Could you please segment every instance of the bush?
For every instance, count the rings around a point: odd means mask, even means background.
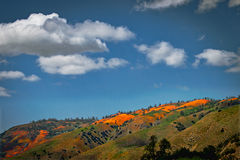
[[[156,158],[156,153],[155,148],[157,141],[157,137],[153,135],[150,137],[150,142],[149,144],[145,146],[145,153],[141,158],[141,160],[155,160]]]
[[[218,158],[216,152],[216,150],[214,146],[208,145],[210,146],[205,147],[203,150],[202,154],[202,158],[212,160],[217,160]]]
[[[156,136],[151,136],[150,141],[150,142],[145,148],[145,154],[140,158],[143,160],[170,160],[182,158],[200,158],[206,160],[217,160],[218,158],[217,152],[215,148],[215,147],[210,145],[204,148],[202,152],[192,151],[186,148],[182,148],[176,151],[171,154],[171,146],[170,142],[166,139],[165,138],[161,140],[159,146],[160,150],[158,151],[155,150],[155,145],[156,147],[157,140]],[[231,155],[230,154],[235,152],[235,150],[231,149],[232,150],[227,150],[225,154],[229,154],[227,156]]]
[[[236,152],[236,150],[232,148],[228,149],[225,150],[227,151],[224,151],[222,155],[226,155],[231,154]]]
[[[198,116],[198,118],[199,120],[203,118],[204,116],[203,112],[202,114],[201,112]]]
[[[168,156],[169,158],[171,146],[170,142],[166,139],[165,138],[161,140],[160,143],[159,147],[160,149],[161,150],[157,151],[157,159],[161,159],[162,158],[163,159],[167,159]]]
[[[185,127],[182,123],[178,122],[177,123],[176,127],[178,131],[181,131],[185,129]]]

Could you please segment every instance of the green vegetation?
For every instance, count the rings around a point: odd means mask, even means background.
[[[159,150],[157,151],[156,149],[157,137],[153,135],[150,139],[150,143],[145,147],[145,152],[141,158],[141,160],[169,160],[183,158],[196,158],[208,160],[217,160],[219,156],[217,152],[216,151],[215,147],[210,145],[204,148],[203,151],[199,152],[195,151],[191,151],[189,150],[190,149],[182,148],[171,153],[170,154],[171,149],[171,145],[169,141],[166,139],[165,138],[161,140],[159,146]],[[227,150],[232,153],[233,151],[231,150]]]
[[[153,116],[154,118],[154,114],[159,113],[167,113],[165,112],[160,110],[158,111],[152,111],[144,115],[146,115]]]
[[[100,123],[92,125],[92,123],[83,124],[79,127],[75,128],[71,131],[47,138],[47,142],[35,146],[29,150],[14,157],[11,159],[38,159],[42,160],[47,159],[71,159],[75,160],[82,159],[88,159],[95,160],[108,159],[115,160],[113,159],[135,160],[140,159],[144,152],[145,159],[156,156],[159,159],[169,159],[166,157],[171,157],[175,159],[187,160],[191,160],[211,159],[208,157],[202,157],[203,153],[214,156],[213,151],[218,156],[227,159],[236,158],[239,151],[239,128],[235,125],[239,123],[239,112],[240,106],[239,101],[224,101],[220,103],[217,101],[213,101],[204,105],[194,107],[190,106],[177,110],[173,110],[169,112],[161,111],[154,111],[141,115],[136,114],[134,118],[125,122],[121,125],[117,125],[106,123]],[[43,120],[41,123],[49,126],[60,122],[52,120],[51,123]],[[68,122],[64,125],[60,125],[66,127],[75,126],[77,122]],[[164,117],[157,119],[154,116],[155,113],[160,113],[164,112]],[[156,138],[162,140],[158,144]],[[134,114],[134,112],[129,112],[129,114]],[[111,115],[106,117],[111,119]],[[53,129],[59,126],[57,124]],[[62,128],[61,131],[67,128]],[[190,156],[183,156],[186,154]]]

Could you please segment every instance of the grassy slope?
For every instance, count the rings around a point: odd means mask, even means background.
[[[50,140],[46,143],[39,145],[33,148],[32,149],[21,154],[21,156],[17,156],[12,158],[13,159],[31,159],[36,158],[32,156],[32,153],[37,152],[35,153],[40,154],[44,152],[44,150],[46,150],[50,153],[54,153],[55,154],[50,156],[53,158],[60,159],[61,155],[62,154],[57,154],[62,152],[62,150],[65,150],[70,151],[68,150],[74,151],[73,149],[73,146],[81,146],[81,151],[85,151],[90,148],[84,145],[82,141],[78,141],[78,137],[76,136],[84,129],[77,129],[71,132],[62,134],[57,136]],[[78,150],[74,150],[76,151],[71,153],[73,154],[72,155],[78,154],[77,153]],[[46,154],[45,154],[46,156],[40,158],[42,159],[46,159],[48,158]]]
[[[91,125],[87,127],[78,129],[75,129],[74,131],[66,133],[56,136],[49,140],[45,143],[39,145],[23,153],[18,156],[13,157],[12,159],[37,159],[37,155],[40,155],[40,159],[47,159],[51,157],[50,159],[61,159],[61,157],[67,158],[72,157],[80,153],[90,149],[90,145],[88,143],[86,146],[84,139],[81,138],[82,133],[91,131],[92,127],[93,128],[97,129],[94,131],[101,131],[106,129],[110,130],[112,128],[109,126],[100,124],[96,126]],[[95,137],[100,136],[96,133],[92,133]]]
[[[210,144],[215,146],[229,138],[231,136],[240,131],[239,128],[240,107],[239,109],[240,105],[237,106],[231,107],[223,110],[220,112],[213,112],[211,113],[191,127],[176,135],[171,138],[170,141],[173,144],[178,144],[174,146],[178,148],[181,147],[185,147],[189,148],[193,150],[198,150],[198,151],[202,150],[205,146]],[[224,129],[224,132],[221,132],[222,128]]]
[[[108,148],[108,151],[112,151],[113,155],[113,158],[117,159],[121,158],[120,157],[124,159],[124,156],[122,154],[122,152],[130,151],[128,152],[131,153],[131,149],[135,151],[136,146],[133,145],[141,146],[146,145],[147,141],[152,134],[156,134],[156,132],[163,131],[165,131],[160,133],[164,135],[167,134],[177,132],[177,131],[174,127],[167,129],[168,124],[178,117],[179,116],[179,112],[174,112],[170,113],[167,117],[163,119],[161,124],[154,127],[152,128],[156,128],[156,130],[146,129],[142,130],[139,132],[131,134],[115,140],[111,141],[105,145],[104,146]],[[38,154],[44,155],[44,150],[47,150],[48,153],[54,153],[54,155],[51,155],[51,158],[56,159],[60,159],[62,154],[62,149],[68,150],[66,151],[68,152],[64,154],[65,160],[69,155],[74,156],[78,153],[77,152],[76,150],[71,147],[76,146],[80,146],[76,148],[81,148],[81,150],[82,151],[80,152],[85,151],[90,148],[82,148],[85,145],[77,138],[78,134],[84,129],[77,129],[69,133],[62,134],[58,136],[55,137],[46,143],[40,145],[24,153],[19,156],[14,157],[14,159],[38,159],[32,154],[35,152]],[[41,156],[41,159],[47,159],[48,157],[46,153],[45,156]],[[87,158],[88,159],[94,159],[95,155],[88,157]],[[108,152],[103,156],[109,157],[109,152]],[[142,154],[142,148],[139,149],[139,154]],[[122,151],[118,151],[119,147],[124,149]],[[91,127],[85,128],[85,130],[89,130]],[[127,156],[131,156],[129,153]],[[105,152],[99,151],[100,152],[104,153]]]
[[[156,125],[152,127],[135,132],[108,142],[93,149],[90,149],[88,145],[84,145],[84,143],[79,137],[79,133],[84,130],[89,131],[91,127],[84,128],[75,130],[69,133],[62,134],[53,138],[46,143],[39,145],[28,151],[14,158],[15,159],[37,159],[36,155],[33,155],[34,152],[41,155],[40,159],[45,159],[49,158],[48,154],[51,153],[51,159],[60,159],[63,155],[65,159],[69,159],[71,155],[71,159],[138,159],[143,154],[144,146],[148,140],[151,135],[156,135],[160,139],[165,137],[174,143],[177,143],[181,146],[185,146],[194,149],[201,149],[201,147],[206,145],[208,141],[203,138],[206,136],[212,139],[217,139],[212,136],[216,133],[213,131],[216,125],[221,131],[221,127],[225,129],[225,131],[219,141],[223,141],[229,136],[234,133],[240,130],[236,127],[239,121],[239,107],[232,107],[225,109],[221,112],[214,112],[209,114],[202,119],[198,122],[198,118],[200,113],[205,113],[214,108],[207,109],[200,112],[196,113],[196,117],[191,114],[191,110],[185,109],[183,110],[190,115],[186,116],[180,116],[180,111],[173,111],[168,114],[164,118],[160,120],[160,124]],[[176,123],[172,122],[179,122],[183,124],[187,129],[180,132],[176,129]],[[192,145],[190,142],[193,140],[188,136],[191,132],[196,137],[200,134],[202,138],[197,138]],[[211,126],[215,126],[210,129],[206,128]],[[102,125],[105,127],[110,127],[107,125]],[[77,153],[81,150],[81,154]],[[197,142],[200,144],[196,146]],[[43,152],[46,150],[47,154]],[[209,132],[213,132],[210,135]],[[180,135],[183,138],[179,138]]]
[[[179,133],[173,126],[173,121],[179,121],[184,123],[187,119],[191,119],[192,115],[186,117],[182,117],[178,118],[179,114],[176,112],[172,113],[167,117],[157,126],[137,132],[131,135],[126,136],[114,141],[109,142],[103,145],[99,146],[73,158],[74,159],[135,159],[139,159],[143,153],[144,147],[139,147],[135,145],[126,145],[134,139],[139,139],[143,141],[147,141],[151,135],[157,135],[158,139],[160,139],[164,137],[168,138],[173,145],[173,147],[178,148],[178,146],[183,146],[199,150],[208,145],[216,145],[228,138],[239,131],[238,125],[239,123],[239,113],[239,105],[225,109],[220,112],[215,111],[207,115],[195,124]],[[224,133],[220,132],[221,128],[224,128]]]
[[[1,143],[0,146],[1,150],[0,151],[0,155],[4,155],[4,153],[6,157],[11,157],[17,154],[21,153],[34,147],[52,138],[57,135],[59,135],[63,133],[70,132],[77,128],[89,126],[90,124],[94,122],[94,119],[88,119],[62,120],[51,119],[47,120],[41,120],[22,125],[15,126],[6,131],[1,134],[0,135],[0,139]]]

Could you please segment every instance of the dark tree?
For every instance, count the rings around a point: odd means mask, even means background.
[[[180,111],[180,115],[183,116],[184,116],[184,112],[182,111]]]
[[[153,135],[153,136],[150,137],[150,142],[149,144],[145,146],[145,154],[140,158],[143,160],[156,160],[156,153],[155,148],[157,141],[157,137]]]
[[[159,146],[160,150],[158,151],[157,152],[157,159],[167,159],[168,155],[169,157],[169,152],[171,148],[171,146],[170,142],[166,139],[165,138],[161,140]]]
[[[211,160],[216,160],[219,158],[217,156],[215,147],[211,145],[208,146],[203,149],[203,158]]]
[[[185,129],[185,127],[182,123],[178,122],[177,123],[176,127],[178,131],[181,131]]]

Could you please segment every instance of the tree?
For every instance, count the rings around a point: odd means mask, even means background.
[[[157,141],[157,137],[153,135],[150,137],[150,142],[149,144],[145,146],[145,154],[140,158],[143,160],[156,160],[156,153],[155,148]]]
[[[203,158],[211,160],[216,160],[219,158],[217,156],[215,147],[211,145],[208,146],[203,149]]]
[[[171,144],[170,143],[167,139],[163,138],[160,142],[159,146],[160,150],[158,151],[157,152],[157,159],[167,159],[167,157],[171,154],[169,152],[171,148]]]
[[[178,131],[181,131],[185,129],[185,127],[182,123],[178,122],[177,123],[176,127]]]
[[[180,115],[183,116],[184,116],[184,112],[182,111],[180,111]]]

